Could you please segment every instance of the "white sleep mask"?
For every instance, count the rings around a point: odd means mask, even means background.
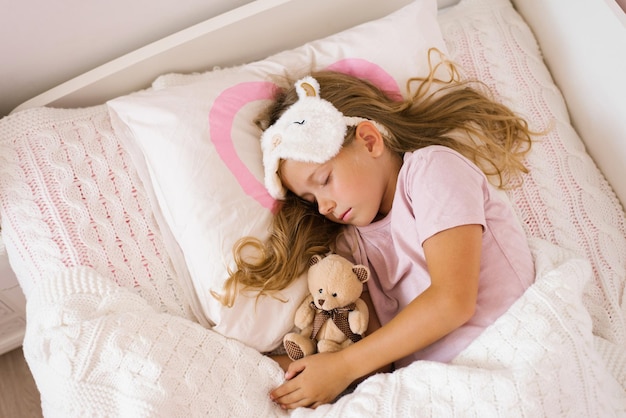
[[[265,174],[265,185],[270,195],[274,198],[280,200],[285,199],[286,191],[278,175],[279,161],[285,159],[314,163],[325,163],[338,154],[344,142],[348,126],[354,126],[369,119],[345,116],[329,102],[320,97],[320,85],[311,75],[299,80],[295,84],[298,100],[284,112],[276,122],[263,132],[261,139],[261,144]],[[383,135],[387,133],[386,129],[371,120]]]

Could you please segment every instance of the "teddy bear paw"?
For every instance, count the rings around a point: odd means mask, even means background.
[[[309,338],[300,334],[296,333],[290,333],[285,336],[283,340],[283,344],[289,358],[295,361],[304,357],[315,353],[316,349],[315,342]]]
[[[300,359],[304,357],[304,353],[301,348],[298,344],[292,341],[285,341],[284,344],[285,349],[290,359],[294,361]]]

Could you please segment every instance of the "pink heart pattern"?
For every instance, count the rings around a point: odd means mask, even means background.
[[[242,82],[227,89],[216,98],[209,112],[209,125],[210,137],[218,154],[235,177],[245,193],[256,200],[259,204],[275,213],[280,206],[268,193],[262,181],[257,178],[240,159],[236,151],[231,133],[236,115],[245,105],[253,101],[270,99],[274,97],[277,87],[274,83],[261,81]],[[401,98],[400,90],[394,78],[382,68],[376,64],[362,59],[343,59],[327,67],[328,70],[338,71],[368,80],[394,97]]]

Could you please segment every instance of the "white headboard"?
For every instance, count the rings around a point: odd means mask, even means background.
[[[215,66],[230,66],[261,59],[285,49],[296,47],[310,40],[322,37],[387,14],[411,2],[411,0],[350,0],[338,2],[331,0],[256,0],[143,47],[70,80],[31,99],[17,107],[14,111],[37,106],[48,105],[55,107],[80,107],[98,104],[117,96],[148,87],[155,78],[164,73],[175,72],[187,73],[207,70]],[[319,21],[319,25],[302,24],[305,21]],[[327,16],[342,16],[334,21]],[[451,3],[457,0],[443,0],[442,3]],[[280,32],[275,27],[282,27]]]

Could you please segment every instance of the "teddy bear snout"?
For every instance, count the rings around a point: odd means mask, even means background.
[[[320,307],[323,306],[323,305],[325,301],[325,299],[318,299],[318,303]]]

